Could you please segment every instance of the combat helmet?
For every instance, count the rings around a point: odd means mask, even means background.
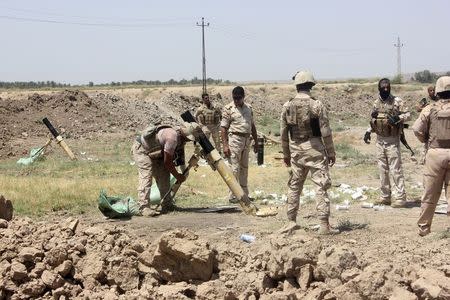
[[[294,84],[297,85],[307,83],[311,83],[315,86],[316,82],[313,76],[312,72],[308,71],[299,71],[293,76]]]
[[[435,92],[436,94],[444,92],[450,92],[450,76],[440,76],[436,82]]]

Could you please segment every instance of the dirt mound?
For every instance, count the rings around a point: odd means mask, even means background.
[[[373,261],[369,263],[346,246],[328,246],[316,238],[298,235],[288,237],[270,235],[249,245],[237,240],[223,240],[210,244],[193,232],[186,229],[179,229],[165,233],[156,242],[134,236],[122,228],[107,223],[102,226],[79,224],[77,219],[48,222],[33,222],[28,219],[13,219],[6,228],[0,229],[0,299],[58,299],[64,298],[115,299],[146,298],[173,299],[373,299],[448,299],[450,295],[450,266],[444,265],[436,269],[422,267],[422,265],[399,261],[395,263]]]

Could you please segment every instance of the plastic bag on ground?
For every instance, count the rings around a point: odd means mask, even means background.
[[[101,212],[105,216],[109,218],[128,218],[135,215],[139,214],[139,205],[136,200],[129,196],[127,197],[111,196],[107,196],[106,192],[105,190],[101,190],[98,200],[98,207]]]

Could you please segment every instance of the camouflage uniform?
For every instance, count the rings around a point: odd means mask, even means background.
[[[239,183],[247,196],[249,195],[248,186],[248,164],[252,138],[251,133],[253,121],[253,116],[252,107],[245,102],[242,107],[238,107],[232,102],[225,106],[222,114],[221,127],[228,129],[228,142],[231,155],[229,159],[233,173]],[[230,192],[230,200],[233,196]]]
[[[212,135],[213,142],[214,140],[215,147],[219,153],[221,152],[220,135],[220,120],[221,114],[220,110],[212,105],[209,108],[204,104],[197,109],[195,113],[195,117],[199,124],[203,125],[203,131],[209,140]]]
[[[406,196],[401,157],[400,148],[400,139],[403,123],[410,119],[410,113],[405,111],[403,104],[403,100],[398,97],[390,95],[386,100],[382,100],[380,97],[374,102],[373,109],[378,111],[378,117],[371,120],[371,130],[377,134],[377,151],[378,165],[380,173],[381,187],[380,203],[387,204],[391,204],[391,194],[395,201],[393,206],[403,206],[406,200]],[[397,126],[389,124],[388,119],[388,115],[398,115],[401,123]],[[392,175],[392,182],[389,180]]]
[[[413,130],[415,134],[420,141],[428,144],[428,150],[425,163],[424,172],[424,193],[422,198],[421,213],[418,221],[419,231],[419,235],[425,235],[429,233],[436,206],[440,197],[443,185],[446,192],[446,198],[449,199],[450,193],[448,187],[450,180],[450,98],[443,100],[439,100],[435,103],[430,104],[427,108],[423,109],[419,117],[415,122],[413,126]],[[447,88],[450,91],[450,77],[445,76],[438,79],[437,87],[441,79],[446,80]],[[450,204],[448,202],[447,215],[450,216]]]
[[[331,181],[328,168],[327,156],[335,156],[333,140],[326,109],[321,101],[313,99],[309,92],[303,91],[297,93],[296,97],[283,105],[281,117],[281,138],[284,158],[290,159],[291,165],[290,177],[288,183],[288,206],[287,216],[290,221],[296,221],[297,214],[299,209],[299,200],[308,172],[311,171],[311,179],[316,186],[316,207],[319,219],[328,222],[330,211],[330,202],[328,196],[327,191],[331,186]],[[319,120],[318,126],[321,132],[315,131],[311,123],[312,119]]]
[[[137,136],[133,144],[131,149],[139,174],[138,197],[138,201],[141,207],[148,207],[150,196],[150,190],[152,183],[152,177],[154,177],[161,195],[165,195],[170,190],[170,173],[166,168],[164,164],[164,153],[163,155],[165,141],[161,137],[160,133],[167,128],[173,129],[168,126],[157,126],[151,125],[143,131],[141,135]],[[179,131],[176,131],[176,148],[175,152],[180,152],[180,150],[184,149],[184,143],[181,143],[180,135]],[[161,205],[163,209],[174,205],[169,194]]]

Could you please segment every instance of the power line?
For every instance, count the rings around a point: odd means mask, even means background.
[[[10,16],[0,15],[0,19],[4,19],[16,21],[30,22],[45,23],[57,24],[76,25],[84,26],[105,27],[128,28],[138,28],[161,27],[168,27],[173,26],[190,24],[190,22],[154,23],[131,24],[121,23],[106,23],[84,22],[63,21],[46,19],[34,18],[30,18]]]

